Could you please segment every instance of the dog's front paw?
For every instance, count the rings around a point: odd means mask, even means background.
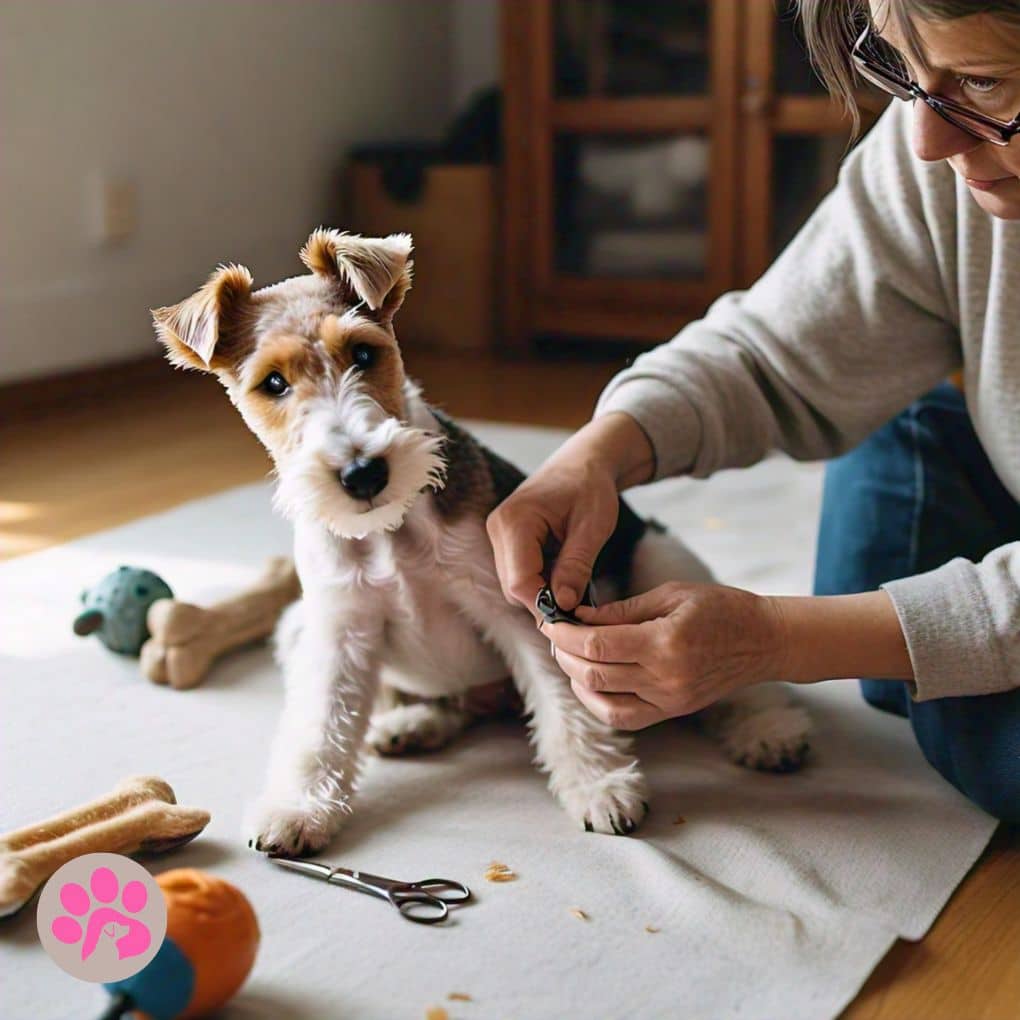
[[[245,827],[249,846],[258,851],[290,857],[296,857],[312,854],[324,848],[335,835],[339,828],[339,821],[308,805],[290,805],[283,803],[262,802],[250,812]]]
[[[727,727],[722,736],[722,745],[728,757],[738,765],[756,770],[783,773],[795,771],[801,767],[810,748],[809,739],[812,728],[811,721],[806,711],[800,707],[787,705],[757,712]]]
[[[560,792],[560,799],[565,809],[586,831],[606,834],[629,835],[640,825],[648,811],[648,792],[644,777],[634,764],[608,772],[591,780],[571,784]]]

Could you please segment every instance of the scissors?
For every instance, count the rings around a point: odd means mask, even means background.
[[[471,890],[463,884],[449,879],[430,878],[419,881],[403,882],[323,863],[290,858],[269,854],[269,859],[281,867],[348,888],[366,893],[388,901],[407,919],[418,923],[431,924],[442,922],[449,916],[449,905],[460,905],[471,899]]]

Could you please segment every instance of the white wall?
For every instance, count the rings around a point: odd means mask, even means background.
[[[499,0],[453,0],[452,25],[451,89],[452,101],[455,108],[462,106],[476,90],[495,82],[498,78],[500,61]]]
[[[451,111],[451,57],[455,15],[483,33],[467,0],[456,10],[445,0],[0,0],[0,379],[5,381],[146,354],[154,348],[147,309],[186,297],[219,261],[241,261],[252,269],[258,286],[301,270],[295,254],[311,228],[335,216],[338,196],[337,174],[346,147],[355,142],[438,135]],[[89,183],[101,172],[122,175],[137,183],[140,227],[130,240],[118,247],[96,247],[85,228]]]

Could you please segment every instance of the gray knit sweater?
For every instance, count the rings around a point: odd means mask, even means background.
[[[595,417],[621,410],[633,416],[648,434],[656,453],[656,478],[686,473],[703,478],[722,468],[752,465],[776,447],[800,459],[831,458],[851,448],[962,365],[968,406],[981,442],[1004,485],[1020,499],[1020,222],[1001,221],[982,211],[946,162],[922,163],[910,149],[910,106],[895,102],[844,164],[837,186],[771,268],[750,290],[722,296],[704,317],[615,377],[600,397]],[[995,693],[1020,686],[1020,544],[999,547],[977,564],[958,558],[931,572],[886,584],[903,627],[915,673],[915,699]]]

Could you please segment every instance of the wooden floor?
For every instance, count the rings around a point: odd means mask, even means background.
[[[0,555],[11,558],[264,476],[271,465],[213,380],[151,362],[84,376],[68,382],[0,390],[4,410],[0,432],[3,488],[0,492]],[[843,1020],[1018,1020],[1020,1016],[1020,834],[1000,829],[989,849],[955,894],[928,936],[920,944],[898,943],[873,974]],[[600,388],[621,364],[608,360],[594,363],[569,361],[497,363],[474,355],[442,356],[406,353],[409,372],[420,380],[430,400],[463,417],[574,427],[586,421]]]

